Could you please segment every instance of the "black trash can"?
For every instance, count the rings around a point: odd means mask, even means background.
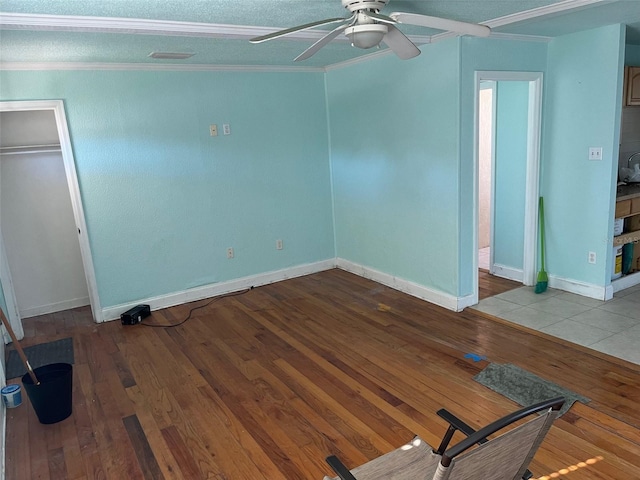
[[[34,372],[40,384],[36,386],[27,372],[22,378],[22,383],[39,420],[43,424],[52,424],[63,420],[70,416],[72,412],[72,365],[64,363],[55,363],[36,368],[35,367]]]

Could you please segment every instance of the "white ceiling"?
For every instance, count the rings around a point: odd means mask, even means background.
[[[327,18],[349,16],[338,0],[24,0],[0,1],[0,60],[4,65],[53,63],[173,65],[177,64],[206,67],[219,66],[320,69],[379,51],[352,48],[344,36],[338,38],[310,59],[296,63],[291,60],[324,34],[322,30],[312,30],[257,45],[249,43],[249,38],[280,29]],[[401,11],[443,17],[462,21],[487,24],[492,27],[493,36],[518,38],[524,35],[540,40],[610,24],[628,23],[628,43],[640,44],[640,0],[391,0],[382,13]],[[418,44],[437,41],[447,37],[446,33],[431,29],[400,25],[400,29]],[[196,53],[187,60],[158,60],[147,57],[153,51]]]

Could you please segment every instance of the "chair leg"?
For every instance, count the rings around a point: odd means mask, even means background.
[[[357,480],[351,473],[345,465],[334,455],[332,455],[328,457],[327,456],[326,461],[336,473],[341,480]]]
[[[432,450],[434,451],[432,452],[437,454],[442,455],[447,448],[456,430],[456,428],[452,425],[450,425],[442,440],[440,445],[437,450]]]

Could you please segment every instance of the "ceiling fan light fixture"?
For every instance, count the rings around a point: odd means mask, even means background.
[[[368,49],[379,45],[383,38],[388,33],[388,26],[381,24],[368,24],[366,25],[358,25],[346,28],[345,31],[345,35],[350,39],[352,46],[363,49]]]

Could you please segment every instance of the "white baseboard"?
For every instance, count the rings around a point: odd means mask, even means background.
[[[322,261],[240,278],[224,282],[206,285],[187,290],[139,300],[101,309],[103,321],[109,321],[119,319],[122,313],[139,304],[149,304],[152,310],[156,310],[239,291],[247,288],[261,286],[288,279],[311,274],[335,268],[335,258]]]
[[[640,284],[640,272],[634,274],[626,275],[616,280],[612,281],[611,287],[612,291],[611,296],[613,296],[613,293],[629,288],[636,285]]]
[[[552,288],[600,300],[607,300],[613,297],[613,291],[611,286],[601,286],[555,276],[553,275],[549,275],[549,279],[548,286]]]
[[[48,314],[71,309],[88,305],[90,305],[90,301],[89,297],[83,297],[81,298],[73,299],[40,306],[28,308],[19,311],[20,317],[22,319],[41,315]]]
[[[522,283],[524,278],[523,270],[514,268],[499,264],[494,264],[493,269],[492,275]]]
[[[473,295],[465,297],[458,297],[420,285],[410,281],[361,265],[340,258],[336,258],[336,267],[365,278],[370,279],[394,289],[456,312],[463,310],[467,306],[473,305]]]
[[[458,297],[457,308],[458,309],[454,310],[458,312],[464,310],[465,308],[473,306],[478,304],[478,296],[474,294],[470,295],[468,295],[464,297]]]

